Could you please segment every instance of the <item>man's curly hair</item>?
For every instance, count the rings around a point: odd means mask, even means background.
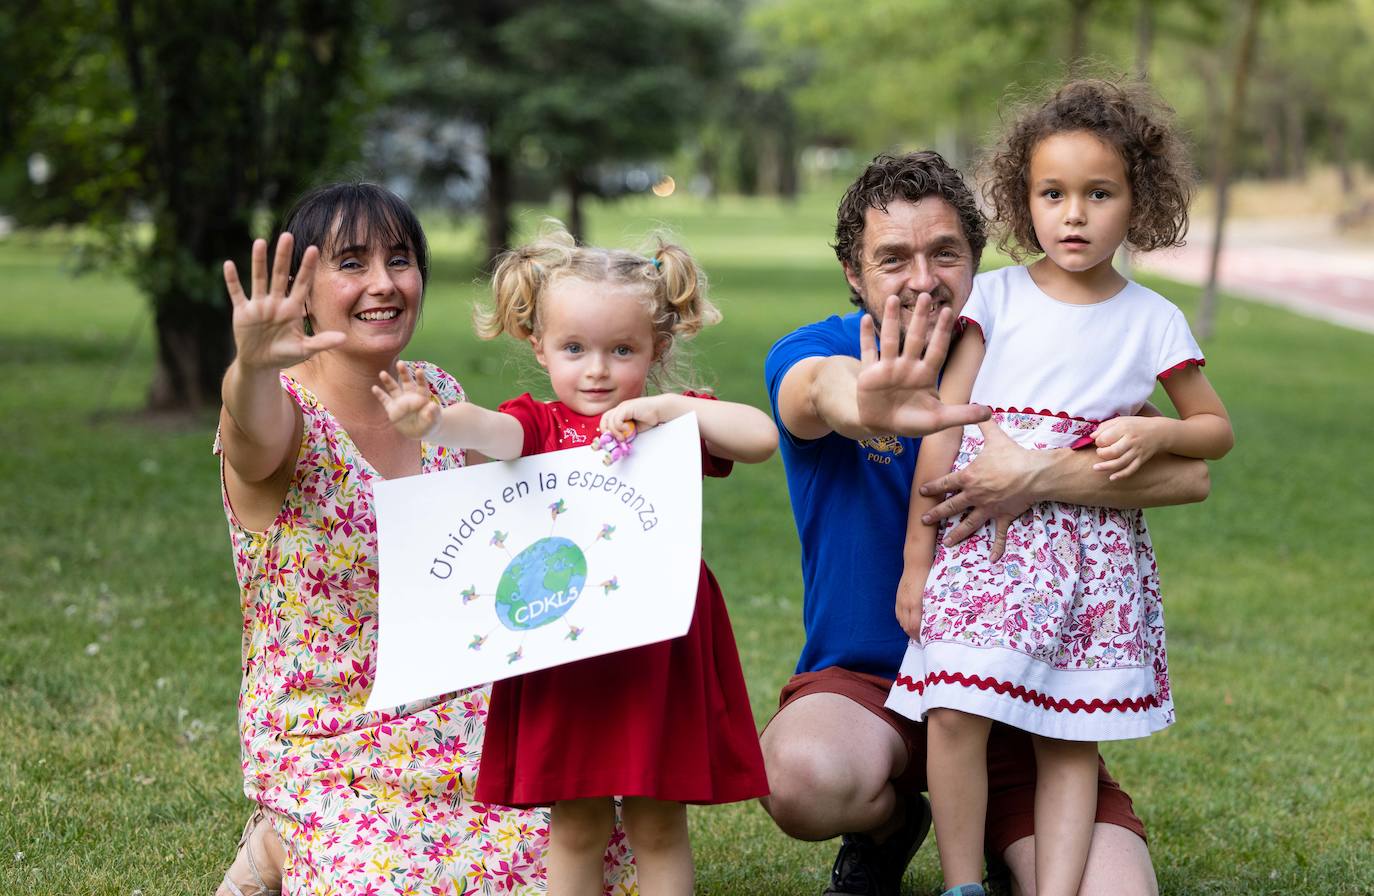
[[[1042,140],[1059,133],[1086,131],[1116,149],[1123,161],[1132,195],[1132,204],[1126,243],[1132,250],[1145,251],[1183,244],[1195,175],[1185,142],[1175,128],[1173,111],[1143,82],[1082,79],[1063,84],[1048,101],[1018,108],[1004,137],[983,163],[984,193],[999,230],[999,247],[1018,261],[1044,251],[1035,234],[1030,211],[1029,179],[1031,155]]]
[[[985,220],[974,195],[959,172],[934,151],[917,151],[898,156],[883,154],[876,156],[846,191],[838,207],[834,249],[838,259],[855,271],[859,271],[867,208],[876,208],[884,212],[892,201],[902,200],[914,203],[930,196],[943,198],[954,208],[972,252],[974,271],[978,267],[986,241]],[[851,303],[863,308],[863,300],[851,286]]]

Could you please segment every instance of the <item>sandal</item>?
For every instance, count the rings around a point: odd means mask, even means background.
[[[263,878],[258,866],[258,857],[255,853],[254,844],[254,837],[260,824],[267,823],[266,814],[260,806],[252,814],[246,824],[240,839],[236,855],[221,884],[221,889],[227,889],[232,896],[280,896],[280,889],[269,888]],[[242,869],[235,880],[235,870],[241,858],[247,861],[246,876]]]

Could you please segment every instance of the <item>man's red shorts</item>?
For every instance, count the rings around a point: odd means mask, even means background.
[[[985,848],[989,856],[1001,856],[1012,843],[1034,833],[1035,760],[1029,733],[994,722],[988,743],[988,774],[989,790]],[[820,693],[834,693],[851,699],[891,725],[904,742],[908,756],[907,766],[893,785],[905,791],[926,791],[926,739],[924,726],[884,707],[892,681],[883,677],[832,667],[818,671],[794,675],[780,693],[779,710],[803,696]],[[1133,810],[1132,801],[1111,776],[1099,756],[1099,785],[1096,821],[1120,826],[1146,839],[1144,824]]]

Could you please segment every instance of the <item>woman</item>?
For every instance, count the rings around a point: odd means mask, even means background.
[[[251,896],[280,888],[287,893],[353,894],[487,892],[522,894],[543,892],[547,814],[479,804],[472,799],[487,709],[484,687],[375,714],[363,711],[375,671],[378,572],[371,481],[460,466],[462,454],[400,436],[370,391],[379,371],[393,369],[419,321],[428,262],[426,238],[411,208],[389,191],[370,184],[334,184],[307,193],[287,215],[269,278],[266,242],[254,242],[250,296],[245,296],[232,261],[224,264],[238,355],[225,376],[217,446],[244,616],[243,669],[239,716],[246,794],[258,805],[219,894]],[[419,363],[434,399],[444,406],[464,399],[460,385],[436,367]],[[608,855],[608,881],[632,886],[632,867],[618,833]]]

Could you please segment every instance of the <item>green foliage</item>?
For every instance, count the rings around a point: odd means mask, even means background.
[[[554,184],[567,188],[573,200],[593,187],[596,166],[668,155],[703,114],[703,104],[727,44],[728,16],[713,0],[676,4],[657,0],[616,0],[583,4],[494,0],[458,5],[430,0],[399,4],[384,33],[391,52],[388,103],[422,111],[437,124],[454,118],[480,126],[485,147],[488,253],[504,248],[508,237],[508,209],[516,195],[516,183],[537,183],[543,197]]]
[[[1199,167],[1209,171],[1229,89],[1235,12],[1228,0],[1092,0],[983,0],[973,3],[950,0],[861,0],[840,4],[816,0],[761,0],[748,18],[765,57],[746,77],[758,83],[795,85],[795,101],[813,138],[850,144],[869,152],[898,147],[932,146],[963,165],[999,131],[999,113],[1007,104],[1065,76],[1071,11],[1086,6],[1086,74],[1122,75],[1144,68],[1197,146]],[[1299,175],[1309,158],[1374,162],[1374,113],[1367,86],[1374,74],[1374,10],[1369,0],[1269,0],[1263,4],[1263,31],[1258,53],[1255,89],[1246,104],[1241,172]]]
[[[0,478],[10,486],[0,508],[0,728],[7,742],[0,756],[0,893],[209,893],[227,864],[248,807],[242,795],[233,711],[239,682],[240,612],[210,446],[215,421],[208,416],[173,430],[134,416],[155,364],[150,327],[139,293],[119,278],[67,278],[55,246],[23,236],[0,244],[0,276],[13,296],[0,338]],[[1239,443],[1213,470],[1213,495],[1201,505],[1148,512],[1162,568],[1178,726],[1148,740],[1108,745],[1103,752],[1148,825],[1162,893],[1217,896],[1374,892],[1374,687],[1374,619],[1368,610],[1374,504],[1367,500],[1368,445],[1374,441],[1374,393],[1368,388],[1371,337],[1237,299],[1227,301],[1222,335],[1207,344],[1208,373],[1228,405]],[[710,205],[681,196],[591,207],[589,238],[595,243],[633,246],[655,222],[668,222],[702,261],[726,319],[698,338],[700,366],[722,395],[764,406],[761,363],[772,340],[802,323],[847,310],[847,290],[828,247],[837,191],[788,203],[725,197]],[[782,470],[777,459],[705,484],[703,551],[723,585],[758,723],[768,720],[801,645],[799,557]],[[480,294],[473,230],[440,229],[428,218],[435,255],[424,325],[408,355],[437,362],[461,379],[472,399],[490,406],[539,381],[523,375],[528,349],[481,342],[471,332],[470,305]],[[807,893],[821,890],[836,844],[795,842],[781,835],[755,804],[691,810],[699,892],[711,894]],[[926,896],[940,889],[936,851],[927,844],[914,860],[904,893]],[[1150,281],[1192,313],[1198,290]],[[525,234],[537,226],[541,207],[519,217]]]
[[[154,406],[193,407],[212,401],[229,358],[228,305],[219,268],[224,258],[245,258],[257,213],[293,199],[331,158],[351,154],[352,145],[339,121],[348,111],[347,81],[357,74],[359,1],[264,0],[181,3],[170,0],[63,0],[0,16],[0,55],[6,69],[25,67],[36,74],[24,87],[7,87],[6,144],[0,148],[0,182],[12,191],[0,197],[0,205],[14,209],[21,224],[82,222],[99,237],[100,255],[125,267],[152,301],[159,338],[159,372],[150,397]],[[17,168],[41,156],[52,174],[43,184],[14,176]],[[132,217],[151,221],[144,240],[127,226]]]
[[[725,39],[723,19],[704,6],[678,6],[646,0],[615,0],[596,4],[534,4],[501,27],[499,38],[513,66],[505,75],[513,88],[513,102],[503,113],[501,127],[509,134],[519,134],[523,148],[541,150],[559,171],[578,172],[604,160],[645,158],[674,149],[686,125],[700,116],[705,82],[715,68]]]

